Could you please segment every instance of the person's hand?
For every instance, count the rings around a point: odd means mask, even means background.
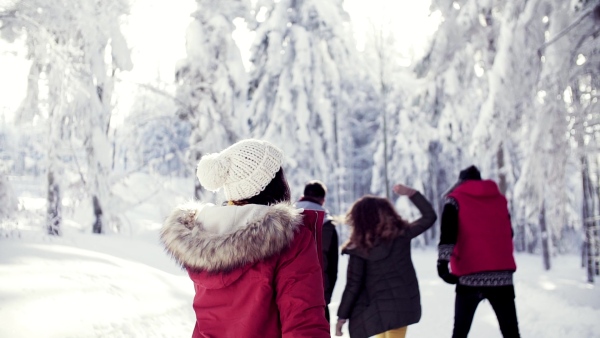
[[[342,330],[343,325],[346,323],[346,319],[338,319],[337,323],[336,324],[336,331],[335,335],[337,336],[341,336],[343,335]]]
[[[439,277],[449,284],[457,284],[458,282],[458,277],[450,272],[448,266],[448,261],[444,260],[438,260],[437,263],[437,269]]]
[[[402,195],[410,197],[416,193],[416,190],[409,187],[405,185],[401,184],[397,184],[393,186],[393,191],[397,194],[402,196]]]

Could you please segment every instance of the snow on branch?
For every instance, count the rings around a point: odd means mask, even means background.
[[[572,23],[561,31],[555,36],[551,39],[546,42],[538,48],[538,56],[541,57],[543,52],[546,48],[554,43],[560,39],[578,25],[587,17],[593,14],[592,19],[600,21],[600,5],[596,5],[594,8],[588,10]]]

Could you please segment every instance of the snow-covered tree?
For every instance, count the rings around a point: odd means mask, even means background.
[[[17,210],[17,198],[8,179],[8,173],[12,171],[10,170],[13,165],[13,158],[15,144],[14,139],[14,135],[4,128],[4,121],[0,121],[0,223],[5,220],[13,216]]]
[[[0,177],[0,221],[4,221],[10,218],[15,215],[17,210],[18,204],[18,200],[6,175],[7,174],[1,174]]]
[[[582,7],[560,1],[547,0],[541,4],[545,35],[544,42],[536,45],[542,64],[542,69],[537,88],[537,104],[538,114],[532,124],[531,146],[527,151],[522,174],[518,183],[520,196],[527,198],[533,208],[542,213],[540,225],[545,267],[550,268],[551,249],[556,245],[551,241],[560,239],[561,230],[572,221],[573,209],[579,209],[570,191],[580,191],[573,186],[569,177],[581,175],[583,182],[583,223],[588,212],[594,213],[593,209],[588,209],[586,205],[594,206],[597,193],[587,194],[586,189],[589,174],[588,159],[596,159],[595,150],[588,151],[597,147],[597,142],[593,136],[595,123],[591,114],[593,103],[591,94],[585,94],[580,91],[593,91],[594,85],[588,80],[593,78],[593,72],[597,73],[598,61],[592,57],[587,61],[584,55],[594,55],[593,48],[587,46],[596,46],[598,23],[593,14],[599,3],[581,2]],[[574,161],[580,162],[581,170],[572,171]],[[588,237],[590,244],[595,241]]]
[[[379,134],[381,117],[380,109],[380,97],[372,83],[371,79],[365,76],[358,86],[357,94],[354,97],[356,102],[350,119],[349,128],[350,135],[348,144],[349,148],[347,152],[350,164],[347,175],[352,183],[352,199],[356,199],[366,194],[376,194],[381,192],[378,190],[373,190],[372,186],[375,164],[374,154],[377,146],[376,139]],[[339,211],[347,211],[343,209]]]
[[[432,1],[432,10],[439,11],[443,19],[437,31],[434,35],[429,50],[415,67],[416,76],[425,84],[414,92],[412,101],[426,114],[430,125],[436,132],[431,133],[431,143],[423,150],[431,161],[427,171],[429,175],[422,178],[422,182],[428,182],[423,189],[436,205],[442,193],[456,181],[459,170],[470,164],[478,164],[469,152],[474,127],[487,89],[485,70],[493,61],[493,44],[496,28],[492,23],[492,7],[491,3],[468,0],[458,2]]]
[[[120,21],[128,9],[125,1],[109,2],[63,0],[50,3],[37,0],[16,1],[2,16],[3,21],[2,31],[4,36],[11,36],[17,33],[25,33],[27,38],[28,56],[32,61],[26,98],[18,112],[18,121],[31,123],[34,117],[47,119],[48,133],[48,226],[50,234],[58,234],[60,223],[61,152],[71,148],[70,142],[74,139],[82,141],[86,155],[86,167],[80,167],[80,177],[85,183],[94,208],[93,233],[105,232],[115,218],[110,214],[111,206],[108,178],[110,167],[110,145],[108,138],[111,117],[114,76],[118,70],[128,70],[132,67],[128,49],[120,29]]]
[[[286,168],[293,188],[300,189],[307,180],[319,179],[325,182],[338,200],[331,208],[336,212],[343,207],[339,201],[346,199],[351,187],[350,182],[344,182],[350,164],[344,144],[350,138],[348,134],[353,108],[353,96],[358,78],[356,74],[357,64],[354,57],[354,48],[346,30],[348,17],[342,7],[342,0],[283,0],[277,2],[263,3],[255,13],[265,14],[265,21],[258,24],[251,54],[252,65],[249,90],[250,100],[251,131],[253,136],[267,139],[281,146],[286,154],[287,160]]]
[[[473,0],[451,2],[433,0],[430,9],[440,14],[442,19],[424,55],[415,61],[411,67],[402,67],[402,71],[396,72],[392,79],[387,107],[389,133],[393,136],[389,142],[390,176],[392,181],[406,182],[418,188],[437,206],[441,206],[441,196],[456,180],[459,170],[471,164],[476,164],[469,150],[477,117],[486,93],[487,87],[484,69],[493,57],[493,43],[497,28],[486,20],[491,20],[492,4]],[[437,238],[437,227],[433,227],[424,237],[425,245]],[[380,170],[381,166],[376,166],[375,171]],[[399,205],[403,210],[408,206]]]
[[[247,79],[240,52],[232,37],[232,32],[236,29],[232,21],[237,17],[242,17],[246,15],[244,3],[238,0],[197,0],[198,9],[192,14],[193,20],[187,29],[186,38],[186,58],[178,63],[176,71],[177,91],[176,98],[179,105],[178,116],[189,123],[191,130],[189,141],[189,165],[193,167],[204,154],[219,151],[247,135],[247,116],[245,112],[247,89]],[[196,198],[201,198],[201,187],[198,180],[194,180]]]
[[[375,149],[373,161],[373,179],[371,183],[371,191],[376,194],[381,194],[390,198],[392,176],[399,176],[393,174],[391,162],[395,160],[392,136],[398,134],[398,112],[403,103],[403,97],[398,101],[401,92],[403,69],[398,65],[399,51],[395,35],[392,31],[390,13],[382,13],[377,23],[371,21],[365,40],[365,49],[362,53],[363,62],[366,66],[369,81],[377,95],[377,104],[374,108],[378,123],[378,132],[371,136]],[[380,11],[384,11],[383,7]]]
[[[194,176],[194,168],[189,166],[189,162],[185,152],[189,148],[190,124],[180,119],[175,113],[180,108],[170,95],[157,95],[156,89],[161,87],[155,86],[152,91],[141,87],[135,95],[135,99],[117,139],[118,143],[118,157],[121,162],[118,166],[125,175],[130,173],[141,172],[166,176],[187,177]],[[163,94],[168,92],[164,89]]]
[[[509,198],[516,234],[517,248],[543,251],[546,265],[549,269],[552,249],[560,239],[562,230],[573,221],[579,198],[570,193],[578,190],[570,177],[582,175],[575,165],[573,149],[585,143],[585,150],[578,152],[589,159],[590,149],[595,149],[594,129],[595,121],[589,109],[595,104],[593,79],[598,67],[594,57],[598,26],[594,13],[598,6],[598,1],[575,1],[543,0],[495,2],[466,0],[462,1],[432,1],[432,9],[441,11],[443,21],[435,35],[429,51],[416,68],[417,76],[429,83],[413,97],[427,111],[433,112],[429,121],[438,133],[430,150],[429,159],[436,158],[438,176],[435,184],[449,186],[460,168],[472,163],[482,167],[484,175],[498,181],[500,188]],[[591,195],[582,200],[596,199]]]

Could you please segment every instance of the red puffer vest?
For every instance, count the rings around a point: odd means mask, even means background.
[[[490,180],[467,180],[448,195],[458,201],[458,237],[450,261],[452,273],[458,276],[462,276],[480,272],[493,271],[516,271],[516,265],[513,254],[513,246],[511,225],[506,199],[500,192],[495,182]]]
[[[197,316],[192,338],[217,337],[257,337],[265,338],[278,337],[295,338],[330,337],[329,326],[325,318],[322,275],[317,246],[324,213],[308,210],[303,213],[289,205],[283,204],[272,206],[209,206],[197,204],[179,207],[166,221],[161,233],[161,238],[168,252],[187,269],[195,289],[193,307]]]

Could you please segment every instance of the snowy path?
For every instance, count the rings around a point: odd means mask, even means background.
[[[578,257],[570,256],[556,258],[554,270],[549,273],[543,271],[540,257],[528,255],[517,255],[518,271],[515,276],[517,309],[522,337],[551,338],[567,337],[588,338],[600,337],[600,293],[598,287],[591,287],[584,282],[584,271],[578,268]],[[445,283],[437,277],[435,264],[437,257],[434,249],[423,250],[413,249],[413,260],[419,279],[423,314],[420,322],[409,327],[407,337],[450,337],[453,325],[454,287]],[[482,302],[477,310],[469,337],[502,338],[494,313],[488,302]],[[341,297],[342,287],[335,287],[334,296],[338,301]],[[330,310],[335,313],[338,303],[330,305]],[[347,264],[347,256],[343,256],[340,264]],[[340,278],[344,279],[345,271],[340,271]],[[347,335],[347,326],[344,331]]]
[[[0,240],[0,319],[0,337],[20,338],[25,337],[189,337],[194,324],[191,306],[193,288],[185,274],[168,259],[157,244],[115,237],[81,235],[49,242],[45,240]],[[584,273],[578,266],[578,257],[571,256],[555,258],[553,271],[547,273],[542,270],[540,258],[536,256],[518,255],[519,271],[516,275],[517,308],[523,337],[556,338],[561,337],[591,338],[600,337],[600,292],[583,281]],[[412,254],[420,281],[423,309],[423,316],[421,322],[409,328],[408,337],[449,337],[452,325],[454,290],[452,286],[444,284],[436,275],[435,266],[436,252],[431,249],[424,250],[416,249]],[[490,304],[485,302],[478,308],[470,337],[501,338]],[[344,286],[340,283],[336,289],[331,310],[334,315]],[[347,257],[341,259],[340,280],[343,284]]]

